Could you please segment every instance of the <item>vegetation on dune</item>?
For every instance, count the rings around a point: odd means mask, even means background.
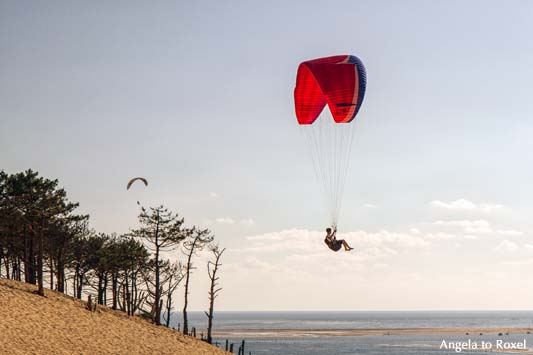
[[[214,252],[218,266],[221,253],[213,243],[214,237],[210,230],[186,225],[184,218],[162,206],[146,208],[142,206],[139,216],[139,227],[124,235],[98,233],[89,227],[89,216],[75,212],[80,205],[68,200],[66,191],[58,186],[60,182],[41,177],[36,171],[29,170],[11,175],[0,170],[0,276],[37,285],[39,295],[44,296],[45,283],[51,289],[80,299],[90,296],[97,304],[106,305],[131,315],[139,314],[150,319],[158,326],[163,322],[168,328],[173,307],[173,293],[184,280],[183,333],[188,334],[187,308],[191,274],[196,253],[207,246]],[[164,258],[165,252],[173,251],[182,248],[185,258],[184,262]],[[208,293],[211,305],[208,314],[209,325],[211,329],[215,289],[213,285]],[[215,284],[219,279],[209,270],[211,282]]]

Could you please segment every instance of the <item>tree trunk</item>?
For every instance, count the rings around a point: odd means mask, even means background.
[[[132,314],[135,314],[136,310],[137,312],[138,302],[138,293],[137,284],[136,280],[137,272],[132,272],[132,279],[131,292],[132,306],[133,304],[132,310]]]
[[[19,258],[15,257],[14,256],[12,263],[12,277],[10,277],[14,280],[18,280],[18,276],[20,273],[18,269],[17,259]]]
[[[108,280],[108,274],[107,271],[104,275],[104,281],[103,298],[103,305],[107,305],[107,298]]]
[[[112,309],[116,310],[117,308],[117,297],[118,289],[117,291],[118,281],[117,279],[118,277],[116,273],[113,273],[112,276]]]
[[[50,254],[50,269],[49,271],[50,275],[50,279],[49,281],[50,285],[50,289],[53,290],[54,290],[54,275],[53,258],[51,256],[52,253],[49,250]]]
[[[127,271],[124,276],[123,293],[125,310],[126,310],[128,315],[130,315],[131,305],[131,300],[129,288],[129,277]]]
[[[30,274],[29,265],[29,259],[28,255],[29,241],[27,230],[25,226],[23,235],[24,241],[23,260],[24,258],[24,268],[25,282],[29,284],[29,272]]]
[[[212,342],[212,329],[213,321],[214,301],[215,297],[214,292],[214,283],[213,279],[211,283],[210,296],[210,303],[209,312],[207,313],[206,314],[208,318],[207,339],[207,341],[210,345]]]
[[[168,328],[170,323],[170,319],[172,306],[172,274],[169,279],[168,286],[168,293],[166,303],[166,311],[167,315],[166,320],[166,327]]]
[[[209,296],[210,305],[209,306],[209,311],[204,313],[208,316],[207,342],[211,344],[212,342],[212,332],[214,312],[214,303],[218,293],[222,288],[216,288],[218,279],[217,274],[218,269],[221,265],[219,262],[221,256],[225,249],[219,252],[217,248],[213,250],[215,257],[214,263],[208,262],[207,267],[209,276],[211,281],[210,285]],[[210,273],[210,264],[214,266]]]
[[[25,282],[32,284],[35,284],[35,266],[34,243],[35,237],[32,232],[32,236],[28,236],[28,242],[26,258],[25,263],[26,270],[25,273]]]
[[[183,319],[183,334],[187,335],[188,333],[188,318],[187,314],[188,298],[188,290],[189,282],[190,268],[189,270],[190,260],[187,265],[186,274],[186,279],[184,295]]]
[[[97,297],[97,303],[99,304],[103,304],[103,275],[102,273],[98,273],[97,278],[98,276],[98,280]]]
[[[189,287],[190,275],[192,265],[191,261],[196,245],[197,239],[196,237],[191,246],[188,256],[186,268],[186,278],[184,294],[183,320],[183,334],[188,335],[188,318],[187,314],[188,300]]]
[[[155,270],[155,298],[154,302],[155,306],[154,319],[156,325],[160,325],[160,319],[161,315],[160,302],[161,297],[160,288],[160,267],[159,263],[160,263],[159,259],[160,247],[158,239],[159,239],[159,209],[157,212],[157,219],[155,239],[155,257],[156,261]]]
[[[38,254],[38,258],[37,262],[38,262],[37,268],[38,286],[38,293],[40,296],[44,296],[43,274],[44,242],[44,216],[41,216],[41,229],[38,244],[39,242]]]
[[[82,298],[83,278],[84,276],[80,269],[80,267],[78,264],[76,267],[76,273],[75,277],[77,282],[76,287],[76,297],[77,299],[81,299]]]
[[[10,270],[9,259],[11,258],[7,257],[5,259],[6,276],[6,278],[10,279]]]
[[[65,291],[65,268],[62,254],[61,252],[58,256],[57,261],[57,291],[60,292],[64,293]]]

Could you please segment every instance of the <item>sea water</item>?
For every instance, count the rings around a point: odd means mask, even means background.
[[[215,330],[222,331],[230,335],[214,339],[223,348],[227,339],[235,344],[235,352],[243,338],[246,342],[246,354],[277,354],[281,355],[366,354],[395,354],[399,355],[444,354],[493,354],[497,351],[503,354],[518,353],[517,349],[507,351],[497,347],[497,343],[516,347],[525,341],[527,348],[533,349],[533,335],[527,333],[498,335],[498,331],[485,334],[474,333],[448,334],[420,334],[384,335],[342,336],[295,336],[266,337],[247,335],[242,335],[241,331],[252,329],[267,333],[280,329],[309,330],[376,329],[411,328],[462,328],[466,329],[485,328],[529,328],[533,323],[533,311],[431,311],[391,312],[352,311],[348,312],[216,312],[214,323]],[[190,312],[189,317],[190,327],[195,326],[199,333],[205,330],[207,324],[204,312]],[[181,319],[181,314],[175,312],[173,324],[176,328]],[[481,344],[491,344],[490,348],[481,349]]]

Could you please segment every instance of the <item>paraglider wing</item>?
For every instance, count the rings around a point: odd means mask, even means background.
[[[135,177],[137,178],[132,178],[127,184],[127,190],[129,190],[133,183],[138,180],[143,182],[145,186],[148,186],[148,182],[145,178],[139,177]]]
[[[363,64],[360,59],[352,55],[341,55],[305,61],[299,65],[294,93],[295,106],[296,114],[299,124],[312,124],[317,118],[327,104],[336,123],[346,123],[352,121],[360,108],[364,97],[366,86],[366,72]]]
[[[295,112],[297,120],[308,142],[309,152],[312,157],[317,177],[323,189],[331,218],[332,225],[337,225],[345,182],[349,164],[351,147],[353,139],[355,122],[352,122],[359,111],[366,91],[366,72],[363,64],[360,59],[352,55],[338,55],[329,57],[310,60],[301,63],[298,68],[294,93]],[[330,109],[322,114],[326,105]]]

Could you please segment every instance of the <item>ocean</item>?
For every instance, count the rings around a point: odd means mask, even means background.
[[[526,347],[533,350],[533,335],[526,331],[507,334],[503,331],[499,336],[499,331],[487,332],[483,334],[468,332],[468,329],[485,328],[530,328],[533,323],[533,311],[351,311],[347,312],[219,312],[215,314],[214,327],[216,332],[223,333],[223,337],[214,337],[220,347],[224,347],[226,339],[235,344],[235,352],[244,338],[246,354],[306,355],[343,354],[384,354],[407,355],[436,354],[492,354],[496,351],[502,354],[518,353],[517,349],[525,341]],[[457,334],[416,334],[388,335],[386,330],[375,335],[339,336],[309,334],[305,331],[318,330],[336,332],[344,330],[387,329],[404,329],[406,328],[464,328],[466,332]],[[198,336],[207,326],[205,315],[201,312],[190,312],[189,319],[190,326],[196,327]],[[174,313],[172,325],[176,328],[181,320],[181,313]],[[300,330],[298,337],[287,330]],[[512,349],[504,349],[505,345]]]

